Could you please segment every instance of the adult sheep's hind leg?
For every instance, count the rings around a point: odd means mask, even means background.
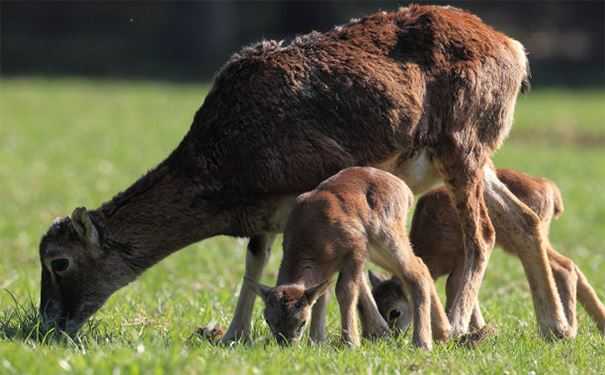
[[[251,288],[248,283],[243,282],[241,287],[238,301],[233,319],[226,334],[221,338],[221,343],[226,344],[239,340],[243,340],[248,339],[250,331],[250,325],[256,294]],[[272,234],[262,234],[251,238],[247,247],[246,263],[245,268],[245,277],[253,281],[258,282],[270,255],[271,247],[276,236]]]
[[[537,215],[514,195],[498,178],[494,170],[486,165],[485,170],[485,197],[490,216],[498,228],[502,228],[503,234],[513,243],[524,268],[530,287],[541,334],[547,337],[562,338],[571,337],[573,332],[566,319],[548,258],[548,242]]]
[[[495,233],[487,211],[483,195],[482,167],[486,160],[486,156],[477,155],[463,147],[449,147],[445,146],[437,152],[437,163],[447,185],[458,214],[463,235],[464,249],[464,264],[458,281],[460,285],[448,312],[452,337],[460,336],[467,333],[473,311],[491,252],[495,242]]]

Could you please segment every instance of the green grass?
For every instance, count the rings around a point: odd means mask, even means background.
[[[76,339],[37,336],[35,310],[39,292],[38,240],[54,217],[67,214],[76,206],[96,207],[161,160],[181,140],[208,87],[204,86],[73,80],[0,80],[0,291],[0,374],[76,372],[108,373],[118,369],[123,374],[159,373],[296,373],[319,372],[391,373],[395,372],[458,373],[605,373],[605,341],[583,311],[579,314],[580,332],[576,340],[548,344],[538,337],[529,292],[519,262],[497,250],[493,254],[481,294],[484,316],[498,327],[498,334],[473,351],[439,344],[431,354],[413,350],[408,337],[363,343],[360,349],[350,350],[337,345],[339,323],[335,303],[330,305],[329,343],[318,347],[306,346],[283,349],[274,344],[256,306],[253,328],[253,343],[229,348],[215,347],[190,335],[197,327],[214,322],[226,327],[232,314],[244,263],[244,243],[231,238],[215,238],[182,250],[144,274],[138,281],[116,293]],[[556,247],[577,262],[603,298],[605,282],[604,226],[605,222],[605,141],[605,91],[535,91],[520,99],[511,139],[496,156],[497,165],[513,167],[557,181],[564,195],[567,210],[561,219],[553,223],[551,238]],[[277,244],[264,281],[273,283],[281,252]]]

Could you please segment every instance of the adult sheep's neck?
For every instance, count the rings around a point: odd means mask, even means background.
[[[109,251],[119,251],[127,263],[138,273],[153,265],[173,252],[193,243],[209,237],[221,232],[221,215],[213,211],[206,200],[199,198],[205,194],[204,190],[182,174],[174,170],[169,161],[165,161],[142,177],[126,190],[91,213],[92,218],[100,229],[102,245]]]

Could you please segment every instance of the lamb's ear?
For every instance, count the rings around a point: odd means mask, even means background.
[[[382,283],[387,280],[383,277],[369,270],[368,272],[369,278],[372,288],[375,288]]]
[[[73,212],[71,216],[71,220],[74,228],[80,237],[84,240],[93,245],[100,246],[99,236],[98,232],[89,215],[85,207],[77,207]]]
[[[313,287],[306,289],[304,293],[309,305],[313,305],[328,289],[333,283],[333,280],[329,279]]]
[[[271,292],[272,288],[263,284],[257,282],[253,280],[246,276],[244,276],[244,282],[250,287],[251,287],[254,292],[266,303],[268,297]]]

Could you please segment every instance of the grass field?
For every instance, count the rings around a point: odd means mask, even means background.
[[[232,314],[244,264],[244,241],[218,237],[182,250],[144,274],[139,280],[115,294],[76,340],[37,340],[32,337],[32,314],[39,297],[38,241],[54,217],[64,215],[80,204],[92,209],[128,185],[165,156],[182,138],[206,91],[205,86],[74,80],[18,80],[0,80],[0,301],[0,373],[56,373],[60,372],[140,374],[147,373],[246,373],[396,373],[605,373],[605,340],[582,310],[579,316],[580,332],[575,340],[553,343],[544,342],[538,335],[527,285],[518,261],[495,250],[480,294],[485,318],[497,326],[498,334],[474,350],[439,344],[431,354],[412,349],[409,336],[377,342],[364,342],[360,349],[350,350],[337,345],[339,325],[335,301],[331,302],[329,324],[330,343],[317,347],[307,345],[283,349],[273,343],[257,303],[253,325],[253,343],[230,348],[216,347],[190,336],[196,327],[214,322],[226,327]],[[603,299],[605,294],[605,91],[535,90],[518,102],[515,126],[511,138],[496,156],[497,164],[548,177],[560,184],[567,210],[561,219],[554,223],[551,237],[556,247],[578,263]],[[273,283],[281,253],[277,242],[264,282]]]

